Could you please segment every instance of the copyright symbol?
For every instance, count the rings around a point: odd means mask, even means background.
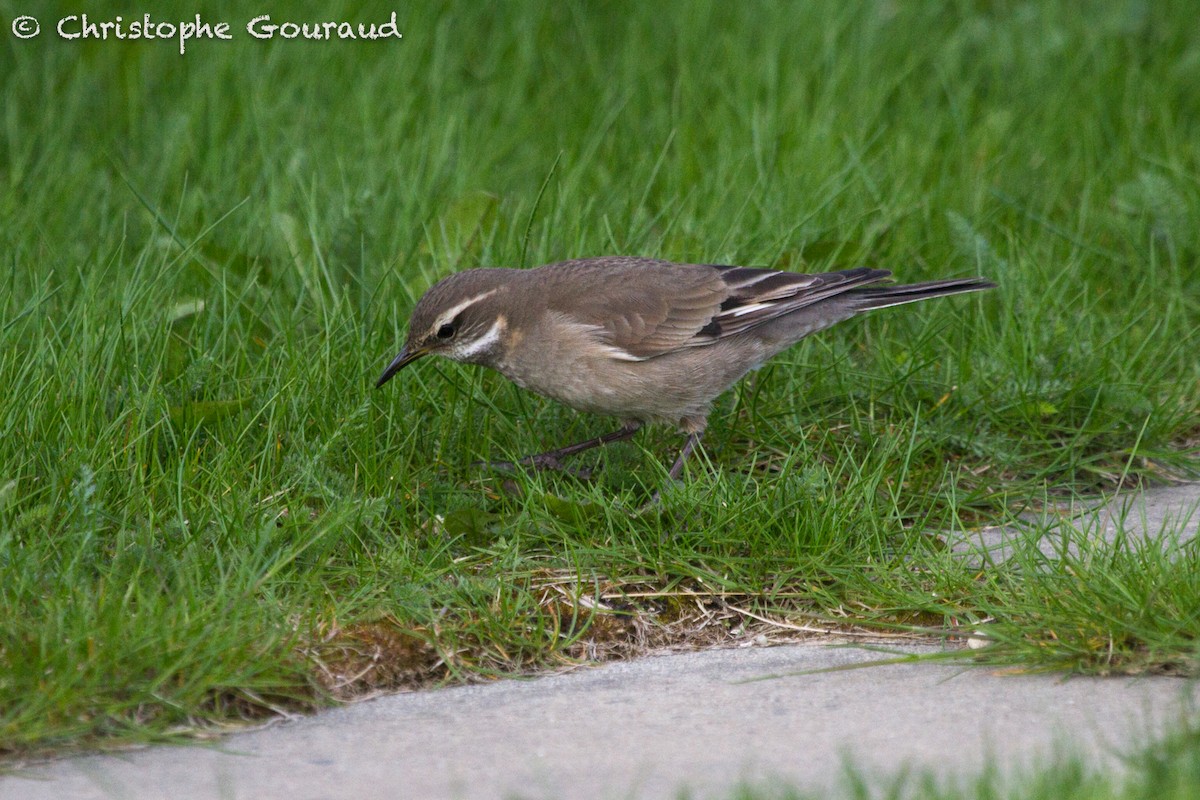
[[[31,16],[21,16],[16,18],[12,21],[11,28],[13,35],[21,39],[29,39],[37,36],[40,32],[40,25],[37,19]]]

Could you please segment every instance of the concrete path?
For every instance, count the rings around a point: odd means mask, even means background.
[[[221,740],[216,746],[157,747],[115,755],[79,757],[34,767],[0,778],[0,797],[42,800],[85,798],[284,798],[291,800],[330,798],[666,798],[688,789],[697,797],[724,798],[741,782],[765,787],[781,780],[812,791],[838,783],[844,756],[868,771],[892,774],[903,768],[930,769],[941,775],[974,775],[988,762],[1004,768],[1047,761],[1061,744],[1101,765],[1117,766],[1117,754],[1142,747],[1199,709],[1200,687],[1174,678],[1103,679],[1005,675],[994,670],[925,663],[800,674],[810,670],[860,664],[883,656],[862,649],[810,644],[660,656],[526,681],[508,681],[386,697]],[[1165,515],[1197,529],[1200,486],[1150,496],[1128,520],[1150,533],[1160,532]]]
[[[1188,541],[1200,534],[1200,483],[1188,483],[1155,488],[1147,492],[1118,496],[1106,502],[1093,500],[1080,502],[1042,512],[1030,512],[1021,515],[1027,524],[1018,526],[995,526],[973,531],[947,533],[946,538],[956,552],[973,561],[1002,561],[1012,555],[1015,549],[1031,541],[1048,557],[1055,557],[1065,548],[1070,552],[1077,551],[1076,540],[1102,538],[1111,542],[1120,534],[1135,546],[1147,541],[1156,541],[1168,546]],[[1036,540],[1031,535],[1042,534]]]

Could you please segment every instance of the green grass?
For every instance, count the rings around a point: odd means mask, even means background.
[[[1200,233],[1200,36],[1189,2],[1011,5],[1007,3],[679,5],[557,3],[492,10],[475,3],[413,4],[400,10],[401,42],[260,42],[245,35],[243,13],[216,5],[203,16],[232,22],[235,41],[198,43],[59,41],[46,10],[41,38],[0,45],[0,255],[0,750],[10,754],[160,737],[183,728],[314,706],[357,691],[532,670],[571,658],[635,652],[635,617],[664,642],[689,636],[688,618],[733,604],[781,619],[942,629],[990,618],[991,660],[1084,671],[1197,671],[1197,549],[1081,543],[1075,559],[1047,563],[1031,548],[983,572],[951,557],[929,531],[1001,523],[1031,504],[1195,473],[1200,432]],[[655,514],[630,515],[660,483],[681,439],[660,429],[578,461],[603,467],[591,483],[550,475],[501,476],[470,465],[479,458],[521,456],[609,429],[472,368],[422,361],[379,392],[370,386],[399,346],[414,299],[439,276],[478,265],[526,265],[606,253],[820,271],[862,264],[892,268],[903,281],[981,274],[1001,284],[992,292],[880,312],[802,343],[719,400],[700,457]],[[308,19],[374,19],[356,5],[332,6]],[[596,613],[578,600],[599,597],[610,610]],[[197,13],[177,3],[160,21]]]

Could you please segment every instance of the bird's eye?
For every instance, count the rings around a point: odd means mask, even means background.
[[[437,330],[436,334],[437,338],[443,340],[449,340],[456,334],[456,327],[452,324],[448,323],[443,325]]]

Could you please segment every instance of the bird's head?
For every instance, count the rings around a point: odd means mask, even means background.
[[[434,285],[419,300],[412,313],[404,346],[377,381],[376,387],[382,386],[404,367],[425,355],[439,355],[461,362],[486,364],[502,349],[508,321],[501,302],[513,269],[475,269],[453,274]]]

